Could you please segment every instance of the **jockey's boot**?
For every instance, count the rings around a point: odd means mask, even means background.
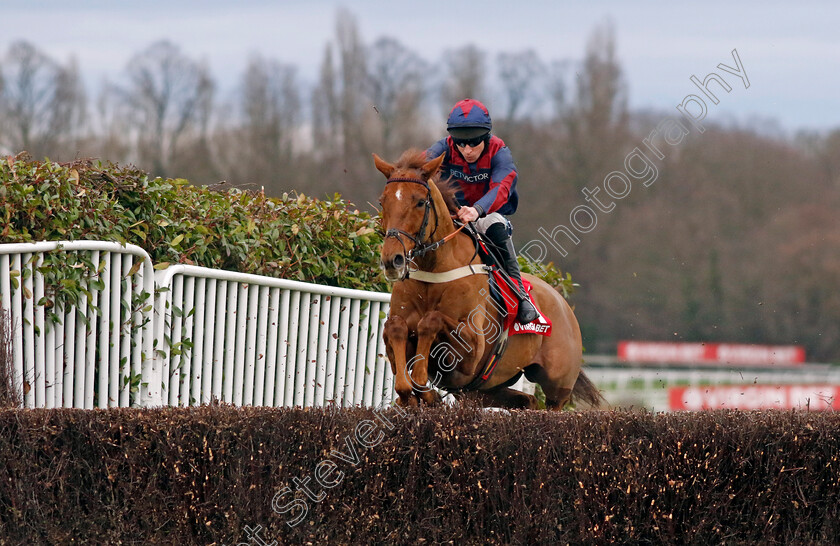
[[[522,324],[528,324],[539,317],[539,313],[532,303],[522,283],[520,271],[512,241],[505,225],[501,223],[495,223],[487,229],[486,234],[494,245],[494,249],[501,260],[501,264],[513,282],[511,287],[519,302],[516,320]]]

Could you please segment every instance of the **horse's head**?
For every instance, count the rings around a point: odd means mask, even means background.
[[[414,249],[422,246],[427,243],[437,225],[437,219],[433,191],[440,195],[429,182],[434,178],[444,159],[444,155],[427,161],[423,150],[410,150],[404,153],[394,166],[373,153],[376,168],[388,179],[380,199],[382,225],[386,235],[382,248],[380,264],[388,281],[393,282],[404,279],[408,273],[408,269]]]

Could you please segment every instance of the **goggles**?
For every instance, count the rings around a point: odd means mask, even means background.
[[[458,148],[464,148],[468,146],[474,148],[480,146],[486,139],[486,135],[481,136],[470,139],[455,139],[453,136],[453,141]]]

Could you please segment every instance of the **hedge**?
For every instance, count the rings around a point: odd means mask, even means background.
[[[24,155],[0,161],[0,211],[3,227],[0,236],[2,242],[26,242],[46,240],[104,240],[135,244],[146,250],[155,264],[182,263],[351,288],[386,290],[386,284],[379,274],[378,250],[381,240],[376,231],[376,221],[368,214],[354,209],[337,195],[329,200],[313,199],[302,194],[285,194],[280,198],[270,198],[261,192],[242,191],[235,188],[224,190],[192,186],[186,180],[153,178],[135,168],[84,160],[64,164],[32,161]]]
[[[839,543],[840,539],[840,415],[776,411],[661,414],[618,412],[487,412],[468,406],[415,410],[237,408],[224,406],[146,410],[1,410],[0,419],[0,543],[111,543],[254,544],[249,535],[284,544],[436,543],[481,544]],[[306,506],[301,523],[291,526]]]

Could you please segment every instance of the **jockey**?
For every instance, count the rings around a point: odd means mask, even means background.
[[[461,186],[456,196],[461,206],[457,213],[457,219],[465,223],[470,222],[494,244],[504,267],[516,286],[512,286],[519,300],[517,321],[525,325],[540,316],[529,298],[521,280],[521,275],[511,237],[512,227],[507,217],[517,211],[518,197],[516,190],[517,172],[510,150],[500,138],[490,134],[492,124],[488,109],[480,102],[473,99],[464,99],[455,104],[447,120],[448,136],[432,145],[426,152],[428,158],[434,158],[446,153],[441,169],[441,180],[451,177]]]

